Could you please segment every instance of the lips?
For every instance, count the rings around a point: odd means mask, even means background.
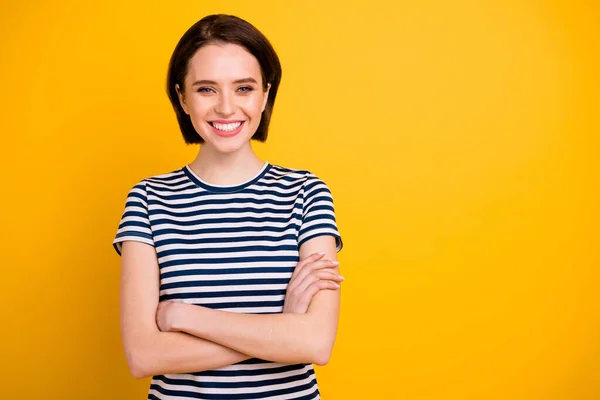
[[[242,129],[244,125],[245,121],[241,121],[229,122],[226,123],[218,121],[210,121],[209,124],[217,135],[224,137],[229,137],[237,135]]]
[[[217,129],[222,130],[220,131],[230,132],[238,128],[242,123],[242,121],[233,122],[229,123],[221,123],[214,121],[209,123]]]

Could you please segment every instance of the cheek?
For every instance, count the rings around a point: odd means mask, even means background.
[[[213,107],[209,99],[195,98],[188,105],[188,109],[190,116],[195,117],[201,117],[207,114],[209,110]]]
[[[253,96],[252,98],[248,98],[245,102],[244,104],[244,108],[247,112],[249,114],[253,116],[256,116],[262,113],[262,106],[263,100],[262,96]]]

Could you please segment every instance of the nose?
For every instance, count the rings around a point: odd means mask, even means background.
[[[222,92],[219,96],[218,101],[215,107],[215,111],[219,114],[226,116],[231,115],[235,113],[235,102],[233,97],[230,93]]]

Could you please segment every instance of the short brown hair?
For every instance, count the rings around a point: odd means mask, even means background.
[[[204,141],[196,131],[192,124],[190,117],[184,111],[181,106],[175,86],[183,88],[188,69],[189,62],[199,48],[209,44],[236,44],[242,46],[257,59],[261,70],[263,90],[267,90],[268,84],[271,85],[266,105],[262,115],[261,121],[252,139],[263,142],[267,140],[268,129],[282,73],[280,62],[278,56],[267,38],[250,23],[236,16],[221,14],[217,14],[204,17],[189,28],[178,42],[174,50],[169,63],[167,78],[167,94],[175,111],[180,128],[186,144],[202,143]]]

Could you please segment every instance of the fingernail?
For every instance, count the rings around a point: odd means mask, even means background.
[[[334,265],[339,265],[339,262],[337,261],[332,261],[330,262]]]
[[[343,281],[345,278],[343,276],[339,275],[339,278]]]
[[[316,254],[318,255],[324,255],[327,253],[323,252],[319,252],[319,253]]]

